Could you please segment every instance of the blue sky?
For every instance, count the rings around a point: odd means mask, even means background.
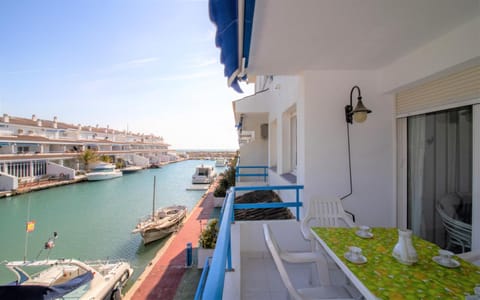
[[[41,119],[52,119],[56,115],[60,121],[75,124],[108,126],[121,130],[128,129],[134,132],[163,136],[173,149],[234,149],[238,147],[231,102],[252,93],[253,85],[243,85],[244,94],[239,94],[227,87],[226,79],[223,75],[223,65],[219,64],[220,51],[214,44],[215,27],[208,17],[208,1],[118,0],[93,0],[72,1],[58,0],[1,0],[0,5],[0,111],[13,116],[30,117],[34,114]]]

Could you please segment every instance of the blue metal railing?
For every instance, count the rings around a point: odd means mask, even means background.
[[[292,207],[296,207],[296,217],[298,222],[300,216],[300,212],[299,210],[302,205],[300,201],[300,195],[299,193],[300,189],[303,189],[303,185],[288,185],[284,186],[256,186],[234,187],[234,193],[237,191],[249,191],[253,190],[257,191],[276,190],[296,190],[296,202],[284,202],[262,203],[250,203],[234,204],[234,209],[264,208],[271,208]],[[232,217],[232,223],[234,220]]]
[[[199,282],[198,287],[195,294],[195,298],[193,299],[201,299],[201,296],[203,293],[206,279],[209,272],[210,265],[210,261],[212,258],[213,257],[208,257],[205,261],[203,270]]]
[[[235,169],[235,180],[238,181],[240,177],[263,177],[264,182],[267,182],[268,172],[268,166],[239,166],[238,163]],[[261,169],[264,171],[260,173],[241,173],[241,169]]]
[[[197,292],[195,296],[195,300],[205,299],[212,300],[222,299],[225,276],[225,272],[232,269],[231,244],[231,222],[234,222],[234,209],[261,208],[296,207],[297,217],[297,221],[299,218],[299,208],[303,205],[300,201],[300,195],[299,191],[304,188],[302,185],[290,185],[288,186],[268,186],[232,187],[226,197],[220,218],[220,229],[218,234],[217,241],[210,268],[202,272],[202,278],[206,276],[206,280],[201,280],[197,288]],[[236,191],[251,191],[254,190],[295,190],[296,194],[296,202],[286,202],[243,204],[234,204]]]

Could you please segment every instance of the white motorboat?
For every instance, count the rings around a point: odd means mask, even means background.
[[[143,239],[143,243],[146,244],[161,239],[178,230],[186,216],[187,212],[186,206],[178,205],[161,208],[157,210],[155,208],[155,193],[156,177],[154,177],[154,181],[152,213],[139,221],[132,233],[140,233]]]
[[[214,167],[210,165],[205,165],[201,165],[196,167],[195,172],[192,176],[192,184],[209,184],[213,182],[215,178],[216,174]]]
[[[120,169],[120,171],[124,174],[133,173],[138,171],[143,170],[143,168],[139,166],[129,165],[131,166],[128,166],[124,168]]]
[[[109,179],[117,178],[123,176],[122,171],[115,169],[115,165],[110,163],[102,162],[103,163],[98,163],[94,165],[93,166],[90,170],[90,172],[86,173],[87,180],[92,181],[104,180]]]
[[[111,262],[107,261],[84,262],[73,259],[45,259],[47,260],[29,261],[18,261],[6,262],[5,266],[9,269],[17,276],[17,280],[6,285],[0,285],[0,299],[120,299],[121,295],[121,289],[125,283],[132,275],[133,271],[128,262],[122,261]]]
[[[0,299],[79,299],[83,300],[98,299],[121,299],[121,289],[132,274],[133,270],[128,262],[119,260],[115,261],[81,261],[74,259],[50,259],[49,255],[51,251],[55,246],[54,240],[58,237],[57,232],[54,232],[53,237],[50,237],[38,255],[36,260],[28,261],[25,256],[23,261],[6,261],[2,263],[11,271],[16,275],[16,280],[7,284],[0,285]],[[37,260],[43,250],[48,250],[47,258],[43,260]]]

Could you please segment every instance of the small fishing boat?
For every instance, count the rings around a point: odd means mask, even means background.
[[[90,262],[73,259],[49,259],[47,255],[47,259],[27,261],[29,260],[4,262],[2,263],[16,275],[16,280],[5,285],[0,285],[0,299],[121,299],[121,289],[132,274],[133,270],[128,262],[122,261],[94,261]],[[54,246],[54,239],[58,236],[55,232],[54,238],[50,238],[45,244],[45,250],[51,250]]]
[[[192,184],[209,184],[213,182],[215,178],[216,174],[214,167],[210,165],[203,165],[203,164],[196,167],[195,172],[192,176]]]
[[[177,205],[161,208],[157,210],[155,208],[155,186],[156,177],[154,177],[153,204],[152,214],[149,215],[141,219],[136,226],[132,233],[140,233],[142,237],[144,245],[163,238],[178,230],[186,216],[187,212],[186,206],[181,205]]]

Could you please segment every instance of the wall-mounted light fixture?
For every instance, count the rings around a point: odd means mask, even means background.
[[[239,122],[235,126],[239,132],[240,133],[241,133],[243,128],[244,114],[241,114]]]
[[[361,92],[359,86],[355,86],[351,89],[350,96],[350,104],[345,106],[345,116],[347,124],[347,134],[348,152],[349,174],[350,192],[340,198],[342,200],[352,195],[353,191],[352,179],[351,160],[350,140],[349,129],[349,124],[353,124],[353,119],[357,123],[363,123],[367,118],[367,114],[372,112],[364,106],[362,101]],[[355,89],[358,91],[357,104],[355,108],[353,108],[352,97]],[[345,211],[352,216],[354,222],[355,221],[355,217],[351,212]]]
[[[345,106],[345,108],[346,122],[351,124],[353,123],[352,118],[352,116],[355,121],[355,122],[360,123],[364,122],[367,118],[367,114],[372,112],[363,105],[362,98],[360,89],[358,86],[354,86],[351,90],[350,95],[350,104]],[[358,91],[358,95],[357,99],[358,101],[356,106],[354,110],[352,104],[352,99],[353,93],[355,89]]]

